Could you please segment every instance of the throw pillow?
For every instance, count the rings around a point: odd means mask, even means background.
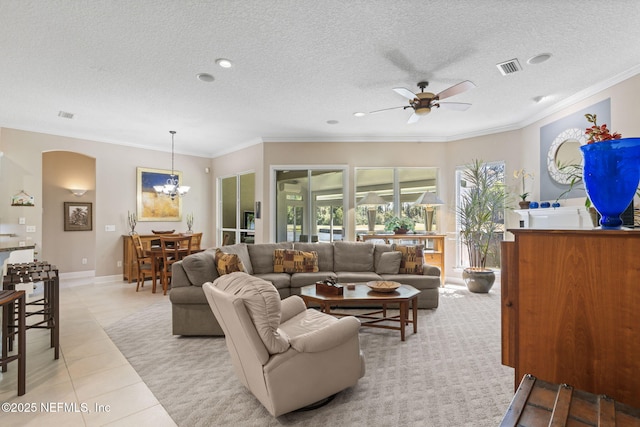
[[[398,245],[394,248],[402,254],[402,258],[399,269],[399,274],[423,274],[423,265],[424,261],[423,246],[408,246]]]
[[[316,251],[306,252],[297,250],[281,249],[275,249],[273,258],[274,260],[273,271],[276,273],[291,273],[314,272],[318,272],[318,256]]]
[[[403,256],[401,252],[397,251],[390,251],[390,252],[381,253],[378,264],[376,267],[376,274],[398,274],[402,259]]]
[[[220,249],[216,249],[214,257],[215,261],[216,268],[220,276],[234,272],[244,272],[246,271],[242,262],[237,254],[230,254],[222,252]]]

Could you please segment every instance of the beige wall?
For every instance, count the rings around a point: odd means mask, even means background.
[[[64,216],[63,212],[64,202],[76,202],[91,203],[93,209],[96,205],[95,179],[96,175],[96,159],[85,155],[64,151],[52,151],[43,153],[42,158],[43,171],[42,226],[42,249],[37,258],[47,261],[57,266],[61,271],[72,272],[93,271],[96,267],[96,230],[95,225],[96,211],[92,209],[92,231],[64,231]],[[83,196],[79,197],[72,194],[68,189],[83,189],[88,190]],[[81,263],[86,258],[86,264]]]
[[[171,153],[25,131],[3,128],[0,140],[0,151],[4,154],[0,160],[0,173],[2,180],[0,191],[0,200],[8,201],[12,195],[23,189],[35,198],[36,206],[32,208],[24,207],[11,207],[8,202],[0,202],[0,233],[11,232],[17,234],[16,241],[28,241],[37,244],[36,250],[41,251],[43,238],[43,180],[42,153],[53,151],[76,152],[95,159],[95,190],[94,219],[95,243],[82,241],[82,247],[74,248],[73,253],[91,252],[95,249],[95,275],[106,276],[121,274],[123,269],[117,266],[117,262],[122,260],[122,235],[128,233],[127,211],[136,212],[136,167],[171,169]],[[181,222],[140,222],[135,230],[142,234],[149,233],[153,229],[167,229],[186,230],[186,213],[194,212],[194,231],[203,231],[203,246],[213,245],[213,223],[209,214],[212,209],[212,174],[205,173],[205,167],[211,167],[211,159],[199,157],[176,154],[175,159],[176,170],[183,171],[183,182],[192,187],[189,193],[183,200],[183,218]],[[26,233],[24,225],[18,225],[18,219],[26,216],[27,225],[36,225],[36,233]],[[62,246],[60,256],[67,256],[69,262],[78,257]],[[116,232],[105,232],[105,225],[115,225]],[[61,222],[57,227],[64,227]]]
[[[176,168],[183,171],[184,182],[193,188],[184,201],[183,213],[195,212],[195,231],[205,231],[203,246],[211,246],[219,243],[215,238],[217,208],[216,183],[218,178],[245,172],[256,172],[256,200],[262,201],[262,219],[256,220],[256,242],[272,241],[269,225],[271,218],[271,166],[298,165],[321,165],[344,166],[348,172],[348,221],[350,233],[354,230],[353,195],[355,167],[439,167],[440,196],[448,204],[438,209],[440,231],[451,234],[455,231],[455,218],[453,210],[455,169],[477,157],[486,161],[502,160],[506,162],[508,178],[515,168],[539,171],[540,127],[610,97],[612,121],[608,127],[627,136],[640,136],[639,106],[640,74],[595,95],[565,107],[517,130],[469,138],[451,142],[327,143],[316,142],[286,143],[270,142],[256,145],[213,159],[176,155]],[[0,176],[2,180],[0,200],[9,200],[12,195],[23,189],[36,197],[36,208],[9,207],[7,203],[0,203],[0,233],[17,232],[22,240],[30,237],[40,246],[42,222],[42,169],[40,161],[42,152],[55,150],[74,151],[96,159],[95,231],[96,235],[96,276],[117,274],[116,262],[121,259],[121,234],[127,233],[126,212],[135,210],[135,166],[167,168],[170,164],[170,154],[166,153],[9,129],[0,129],[0,151],[5,154],[0,159]],[[184,220],[180,223],[140,223],[137,230],[142,233],[161,227],[187,229]],[[453,274],[455,241],[447,241],[447,275]],[[35,224],[39,230],[27,237],[22,226],[16,225],[19,216],[27,217],[27,224]],[[531,200],[539,199],[539,180],[534,180]],[[517,219],[510,215],[507,219],[507,227],[517,227]],[[116,224],[116,233],[104,232],[105,224]],[[582,199],[567,200],[565,204],[581,204]],[[204,172],[205,166],[211,166],[211,175]],[[507,182],[513,188],[516,182]]]

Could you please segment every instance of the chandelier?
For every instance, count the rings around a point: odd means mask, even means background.
[[[170,197],[173,201],[177,196],[181,197],[187,194],[190,188],[189,186],[180,186],[179,181],[179,177],[175,175],[174,170],[174,136],[176,133],[176,131],[169,131],[171,135],[172,143],[172,161],[171,174],[167,181],[165,185],[158,185],[154,186],[154,189],[158,195]]]

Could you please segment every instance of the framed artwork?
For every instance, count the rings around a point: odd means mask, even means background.
[[[92,203],[86,202],[64,202],[64,231],[92,231]]]
[[[20,192],[13,196],[12,197],[11,206],[26,206],[31,207],[35,206],[34,197],[29,195],[23,190],[20,191]]]
[[[245,229],[254,230],[255,228],[255,216],[253,211],[244,211],[244,225]]]
[[[158,195],[153,187],[157,185],[165,185],[172,174],[170,170],[157,169],[137,167],[137,213],[138,221],[181,221],[182,209],[181,197],[177,197],[171,201],[170,197]],[[174,171],[174,175],[178,178],[178,182],[182,184],[182,173],[178,171]]]

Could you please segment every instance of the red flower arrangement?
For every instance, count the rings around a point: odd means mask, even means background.
[[[588,137],[587,144],[591,144],[597,142],[605,141],[610,140],[619,139],[623,136],[615,131],[612,135],[606,124],[598,126],[596,122],[596,114],[584,114],[588,122],[594,125],[586,129],[585,133]]]

